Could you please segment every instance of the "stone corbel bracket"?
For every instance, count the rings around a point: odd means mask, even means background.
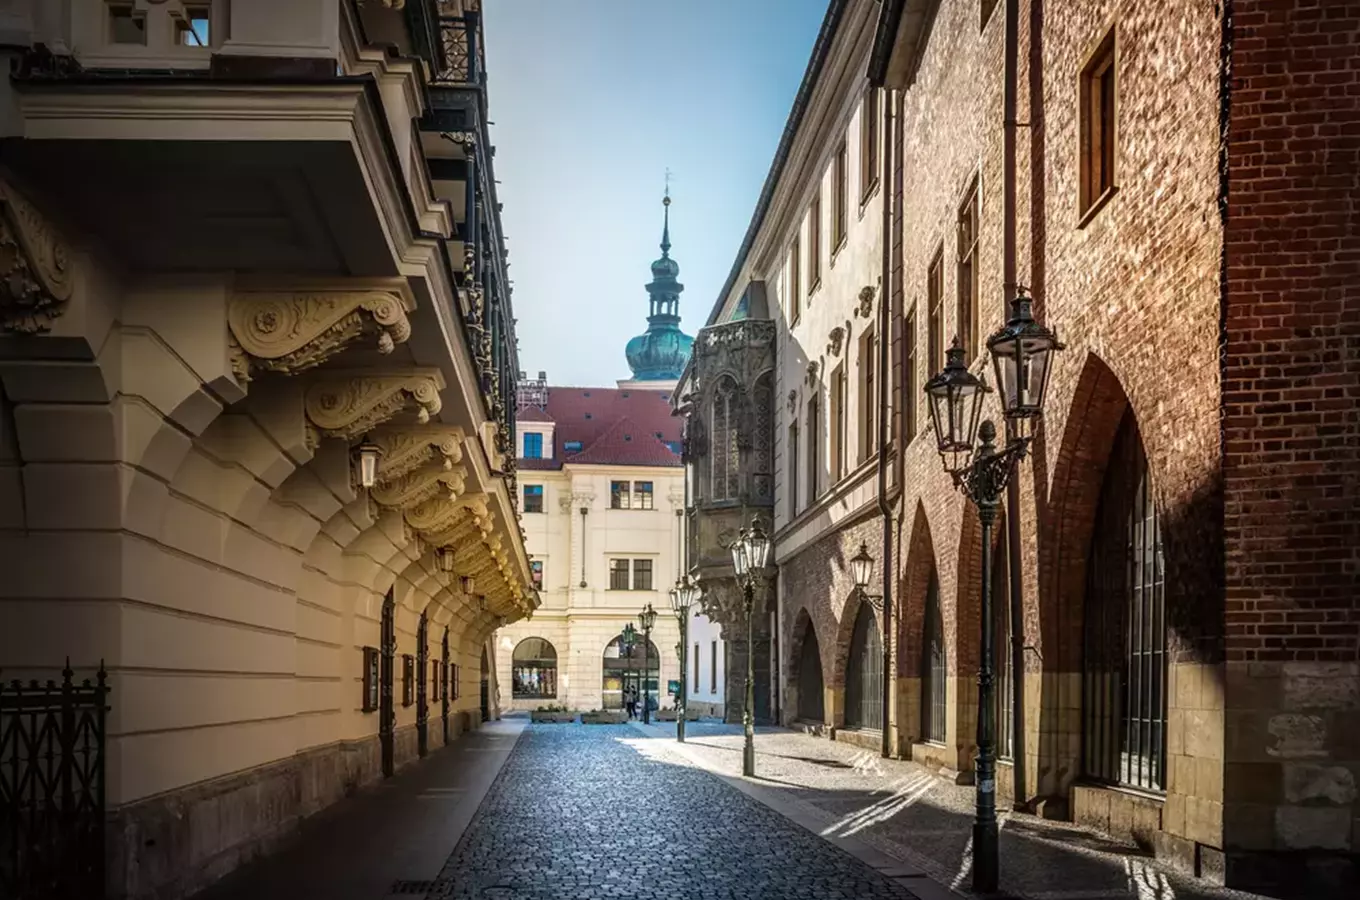
[[[410,510],[428,501],[447,500],[452,501],[463,492],[467,471],[461,466],[448,469],[436,464],[424,467],[372,488],[372,497],[382,506],[404,510]]]
[[[415,307],[414,298],[404,281],[361,286],[311,285],[292,290],[245,290],[233,294],[228,309],[228,322],[233,342],[233,372],[241,383],[249,382],[252,370],[297,374],[328,361],[365,336],[374,337],[378,351],[384,355],[409,338],[411,331],[408,315]]]
[[[876,287],[867,285],[860,290],[858,297],[858,305],[855,311],[856,315],[863,318],[869,318],[873,315],[874,300],[877,292]]]
[[[467,510],[473,520],[480,524],[483,520],[490,526],[490,516],[487,506],[486,494],[474,493],[452,498],[435,497],[419,503],[405,512],[405,520],[414,529],[432,536],[430,542],[438,544],[451,543],[443,539],[444,534],[454,527]]]
[[[845,327],[837,326],[830,331],[827,347],[827,354],[834,357],[839,356],[846,333]]]
[[[309,423],[318,433],[350,442],[407,410],[414,410],[417,422],[425,425],[442,407],[440,392],[446,383],[438,369],[421,369],[399,374],[367,373],[327,374],[310,385],[304,398],[304,407]]]
[[[54,320],[63,313],[73,291],[73,269],[68,246],[32,205],[10,186],[0,180],[0,331],[33,334],[50,331]]]
[[[382,450],[377,471],[377,480],[380,485],[397,480],[428,465],[436,465],[445,470],[450,470],[463,459],[464,430],[455,426],[428,425],[405,428],[386,426],[375,430],[370,437]]]

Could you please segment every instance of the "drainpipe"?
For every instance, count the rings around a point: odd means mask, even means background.
[[[1006,498],[1007,554],[1010,602],[1013,710],[1011,751],[1013,768],[1013,808],[1024,811],[1027,807],[1026,752],[1025,748],[1024,609],[1022,576],[1020,511],[1021,507],[1020,478],[1013,477],[1008,480]],[[1017,292],[1016,205],[1016,174],[1019,0],[1005,0],[1002,179],[1003,183],[1003,290],[1007,315]],[[1006,425],[1008,440],[1015,437],[1013,425],[1008,419]]]
[[[882,89],[884,100],[882,170],[880,184],[882,215],[882,242],[878,337],[878,403],[877,434],[879,450],[878,457],[878,505],[882,518],[883,555],[882,570],[883,589],[882,694],[882,731],[881,754],[886,759],[891,753],[890,728],[891,695],[894,682],[891,650],[894,631],[892,623],[892,586],[895,579],[892,550],[893,520],[888,495],[888,401],[891,272],[894,106],[895,90]]]

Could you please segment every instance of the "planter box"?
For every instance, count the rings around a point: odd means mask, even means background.
[[[561,724],[575,723],[578,713],[571,711],[561,712],[531,711],[531,723],[538,723]]]
[[[673,709],[660,710],[653,715],[654,720],[665,722],[675,722],[678,718],[677,710]],[[687,708],[685,718],[687,722],[697,722],[700,718],[699,711]]]
[[[627,723],[627,716],[626,712],[620,711],[603,711],[605,712],[586,713],[582,713],[580,717],[582,724],[589,725],[599,725],[622,724]]]

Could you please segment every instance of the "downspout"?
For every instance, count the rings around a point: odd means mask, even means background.
[[[880,183],[882,215],[882,234],[881,275],[879,296],[877,432],[878,444],[878,505],[882,520],[883,557],[882,568],[883,593],[882,690],[882,727],[881,754],[885,759],[891,754],[890,721],[892,687],[895,683],[891,666],[894,629],[892,615],[892,586],[895,579],[892,549],[893,522],[888,493],[888,392],[891,301],[892,190],[894,135],[894,90],[884,88],[882,92],[885,106],[883,135],[882,172]]]
[[[1022,576],[1020,511],[1021,507],[1020,478],[1014,476],[1008,480],[1006,496],[1006,532],[1010,606],[1013,721],[1011,747],[1013,779],[1013,809],[1026,810],[1028,792],[1026,771],[1025,712],[1024,604]],[[1003,230],[1002,235],[1003,291],[1007,316],[1017,292],[1016,203],[1016,177],[1019,0],[1005,0],[1003,116]],[[1015,438],[1014,425],[1007,419],[1006,428],[1008,440]]]

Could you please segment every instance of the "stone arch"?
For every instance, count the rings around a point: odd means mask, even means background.
[[[820,725],[826,724],[828,705],[826,701],[826,663],[822,645],[818,638],[815,625],[808,609],[804,604],[797,612],[790,640],[785,691],[785,701],[792,720]],[[804,691],[818,688],[816,697],[807,697]],[[807,670],[815,665],[815,675]]]
[[[902,743],[908,745],[920,742],[922,737],[921,679],[923,660],[923,645],[927,596],[931,582],[937,573],[934,544],[929,521],[923,502],[918,500],[912,520],[898,601],[899,616],[896,661],[896,675],[899,688],[897,725]]]

